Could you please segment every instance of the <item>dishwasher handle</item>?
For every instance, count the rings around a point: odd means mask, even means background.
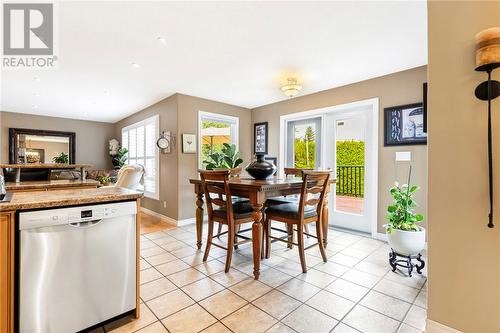
[[[80,222],[71,223],[69,224],[71,227],[78,228],[85,228],[87,229],[95,226],[101,222],[102,220],[103,219],[99,219],[97,220],[86,221]]]

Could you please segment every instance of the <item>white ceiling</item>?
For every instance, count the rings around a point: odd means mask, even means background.
[[[117,121],[176,92],[202,97],[250,108],[286,99],[278,87],[290,74],[296,75],[303,86],[302,95],[311,93],[427,64],[427,24],[426,3],[417,1],[391,2],[147,2],[130,2],[60,2],[56,17],[59,21],[58,45],[59,61],[57,70],[11,70],[2,72],[2,98],[1,110],[7,111],[111,122]],[[165,43],[158,42],[158,37],[165,37]],[[132,63],[138,63],[140,68],[133,68]]]

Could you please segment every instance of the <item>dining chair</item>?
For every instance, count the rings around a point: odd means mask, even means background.
[[[323,261],[327,262],[323,241],[322,215],[325,198],[329,184],[331,170],[314,171],[306,170],[302,172],[302,178],[303,182],[300,197],[298,203],[287,203],[271,206],[266,209],[266,214],[264,224],[266,231],[266,242],[265,257],[269,258],[271,250],[271,239],[280,241],[298,246],[300,259],[303,273],[307,273],[307,269],[305,259],[305,250],[317,245],[319,246]],[[283,230],[271,227],[271,221],[283,222],[289,227],[297,226],[297,243],[278,237],[271,236],[271,230],[288,233],[288,230]],[[317,243],[304,247],[304,226],[312,223],[316,223],[316,235],[308,235],[317,239]]]
[[[229,178],[240,178],[241,172],[242,172],[242,168],[240,166],[239,168],[235,168],[229,169]],[[235,196],[236,197],[232,197],[232,202],[235,203],[249,203],[249,199]],[[216,237],[220,238],[220,236],[222,232],[222,225],[220,222],[218,225],[218,229]],[[237,226],[236,231],[237,234],[240,231],[239,226]],[[237,245],[235,245],[235,250],[237,247]]]
[[[300,196],[294,194],[294,195],[283,196],[272,198],[266,200],[266,205],[267,207],[275,205],[282,204],[293,203],[298,204]],[[307,170],[314,170],[310,168],[295,168],[285,167],[284,170],[285,177],[287,178],[292,175],[295,177],[302,177],[302,171]],[[294,237],[293,230],[293,226],[288,226],[289,230],[288,231],[288,237],[290,242],[287,247],[291,250],[294,246],[292,245]],[[310,234],[308,225],[304,225],[304,230],[306,235]]]
[[[230,170],[199,170],[202,186],[205,194],[208,217],[208,231],[206,247],[203,259],[204,263],[208,258],[210,250],[212,245],[227,250],[226,259],[225,272],[229,272],[234,245],[237,245],[250,242],[251,238],[237,234],[236,227],[246,223],[253,222],[252,214],[253,210],[251,205],[247,202],[237,201],[233,203],[232,197],[229,185]],[[212,241],[217,237],[213,235],[214,229],[214,222],[227,225],[228,230],[222,234],[228,234],[226,247]],[[237,238],[242,238],[243,241],[237,242]]]

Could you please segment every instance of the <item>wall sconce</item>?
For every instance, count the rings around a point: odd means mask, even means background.
[[[476,71],[487,72],[488,80],[480,84],[475,90],[475,96],[481,100],[488,101],[488,146],[489,196],[490,210],[488,228],[494,228],[493,217],[493,167],[492,144],[491,106],[491,101],[500,95],[500,82],[491,79],[491,75],[492,71],[500,66],[500,27],[493,27],[479,32],[476,36]]]

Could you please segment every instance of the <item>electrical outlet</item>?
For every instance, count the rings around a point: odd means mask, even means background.
[[[167,204],[166,201],[163,201],[163,206],[165,209]]]

